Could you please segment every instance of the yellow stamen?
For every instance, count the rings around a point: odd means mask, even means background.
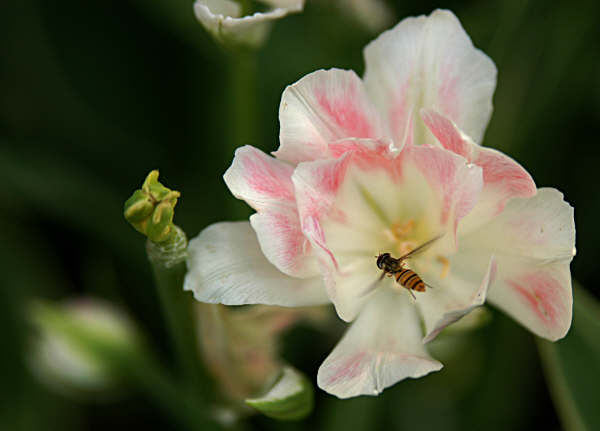
[[[441,279],[445,279],[448,275],[450,267],[450,265],[449,261],[446,257],[437,255],[436,260],[442,264],[443,266],[440,276]]]
[[[400,240],[408,236],[413,231],[415,224],[414,220],[411,219],[406,222],[402,223],[403,222],[397,222],[391,225],[391,231],[395,238],[395,239]]]

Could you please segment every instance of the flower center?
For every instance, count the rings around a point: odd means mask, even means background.
[[[421,231],[424,229],[419,229],[414,219],[410,219],[405,221],[399,221],[392,223],[389,228],[384,229],[384,236],[393,244],[392,248],[394,253],[396,254],[395,258],[399,258],[406,255],[432,238],[426,238]],[[435,255],[435,261],[441,265],[440,279],[447,278],[450,268],[450,262],[445,256],[439,255]],[[408,262],[404,262],[404,265],[409,266]],[[415,256],[421,253],[416,253]]]

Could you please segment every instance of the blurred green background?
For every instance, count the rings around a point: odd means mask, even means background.
[[[123,305],[139,321],[166,361],[170,352],[142,237],[122,219],[122,204],[150,170],[158,167],[164,184],[183,193],[174,220],[192,237],[213,221],[246,219],[251,210],[231,196],[221,178],[239,145],[250,144],[269,152],[278,148],[278,104],[283,89],[311,71],[335,66],[363,72],[362,47],[375,36],[329,1],[307,0],[305,12],[279,21],[255,60],[258,76],[254,95],[241,106],[234,97],[236,82],[244,84],[244,69],[209,38],[193,16],[191,0],[76,1],[4,0],[0,6],[0,216],[2,226],[0,316],[2,332],[0,430],[125,430],[137,425],[149,429],[176,429],[175,425],[134,389],[112,402],[89,403],[54,394],[36,382],[26,365],[28,328],[23,318],[24,305],[31,297],[57,299],[83,294],[99,296]],[[598,174],[600,170],[600,3],[595,1],[559,2],[513,0],[436,2],[407,0],[389,3],[398,19],[444,7],[455,11],[473,42],[493,59],[499,69],[494,113],[483,144],[503,150],[525,166],[539,185],[559,188],[575,208],[578,254],[571,266],[573,277],[597,297],[600,292],[597,283],[600,202]],[[248,429],[406,429],[502,429],[561,428],[545,384],[532,335],[498,312],[491,323],[457,348],[442,371],[421,380],[401,382],[378,396],[340,401],[318,390],[315,413],[301,423],[282,423],[256,416],[247,422]],[[314,380],[317,368],[338,338],[299,327],[284,339],[282,355]],[[245,110],[255,116],[251,126],[236,118]]]

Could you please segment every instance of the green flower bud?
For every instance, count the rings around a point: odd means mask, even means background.
[[[124,215],[127,221],[137,230],[148,237],[151,241],[158,242],[163,242],[172,238],[173,234],[173,224],[174,208],[180,195],[179,191],[174,191],[167,188],[158,181],[159,172],[154,170],[149,173],[144,182],[141,189],[136,190],[129,199],[125,202],[124,209]]]

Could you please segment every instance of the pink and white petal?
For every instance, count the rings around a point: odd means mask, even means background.
[[[503,212],[488,223],[461,239],[461,247],[495,255],[498,265],[498,276],[490,290],[488,296],[491,302],[504,310],[537,335],[553,340],[563,337],[570,327],[572,307],[572,294],[569,265],[575,253],[575,232],[573,208],[563,200],[563,194],[554,189],[542,188],[531,198],[516,198],[508,201]]]
[[[202,302],[217,303],[228,305],[259,304],[287,306],[300,306],[324,304],[329,302],[321,277],[305,279],[291,277],[282,273],[266,259],[260,248],[254,231],[248,222],[223,222],[209,226],[189,242],[187,263],[188,271],[184,283],[184,290],[192,291],[196,299]]]
[[[338,159],[300,163],[291,178],[295,185],[302,230],[311,243],[321,265],[330,298],[342,320],[351,321],[357,315],[365,299],[362,295],[379,275],[373,257],[383,251],[395,249],[395,242],[388,232],[393,223],[419,219],[420,224],[417,228],[423,238],[429,239],[441,233],[450,233],[435,246],[453,252],[455,248],[454,231],[457,220],[470,210],[476,200],[482,184],[480,168],[468,166],[463,158],[442,149],[419,147],[406,148],[397,158],[372,154],[365,155],[359,152],[349,152]]]
[[[426,126],[443,147],[464,157],[470,162],[482,168],[483,172],[484,187],[476,206],[461,223],[461,233],[464,234],[477,228],[501,212],[509,199],[516,197],[529,197],[535,195],[537,190],[535,183],[530,175],[524,168],[511,158],[494,149],[478,146],[449,119],[431,109],[421,109],[421,116]]]
[[[392,29],[382,34],[365,48],[366,71],[364,80],[367,91],[389,123],[393,139],[400,142],[405,135],[411,116],[415,116],[415,143],[432,144],[434,139],[425,135],[418,117],[419,110],[424,107],[436,109],[451,119],[479,144],[492,112],[492,98],[496,83],[496,68],[491,59],[474,46],[458,20],[450,11],[436,10],[431,15],[405,19]]]
[[[301,230],[298,214],[296,209],[279,208],[276,210],[253,214],[250,218],[251,227],[255,230],[262,251],[269,261],[285,274],[299,278],[309,278],[319,275],[319,269],[316,258],[312,252],[310,243]]]
[[[418,378],[442,368],[442,364],[430,357],[422,343],[419,317],[408,296],[388,288],[377,291],[341,340],[319,368],[317,377],[318,387],[342,399],[362,395],[377,395],[386,388],[406,378]]]
[[[437,148],[409,147],[405,153],[411,157],[419,170],[436,192],[441,202],[440,221],[441,225],[446,227],[446,231],[454,241],[459,221],[468,214],[476,206],[483,188],[482,168],[470,163],[463,157]]]
[[[434,266],[430,261],[427,269],[420,270],[418,265],[414,267],[417,272],[427,284],[434,287],[427,289],[425,294],[417,294],[417,305],[422,313],[426,332],[423,342],[427,343],[434,339],[444,328],[460,319],[471,311],[485,303],[489,286],[494,281],[497,267],[494,256],[490,258],[474,253],[463,253],[459,250],[456,254],[449,259],[449,273],[441,278],[444,269]]]
[[[237,149],[232,164],[225,173],[223,177],[228,187],[234,196],[245,201],[256,210],[269,209],[276,205],[280,206],[284,205],[295,206],[294,188],[291,178],[294,169],[291,165],[271,157],[251,146],[244,146]]]
[[[385,137],[380,125],[380,121],[359,77],[352,71],[332,69],[315,71],[284,90],[279,110],[280,130],[280,148],[273,154],[279,159],[296,163],[330,157],[328,146],[331,142],[350,137],[359,138],[381,138]]]
[[[537,261],[507,257],[501,261],[502,267],[501,275],[492,288],[489,296],[490,302],[497,306],[536,335],[554,341],[563,338],[567,333],[570,327],[572,318],[572,296],[571,277],[569,263],[541,264]]]
[[[289,164],[273,158],[250,146],[237,148],[232,165],[224,175],[224,180],[235,197],[244,200],[259,212],[251,217],[251,223],[257,234],[259,243],[267,259],[281,271],[290,276],[304,278],[312,277],[318,275],[318,268],[315,257],[311,253],[310,245],[304,237],[300,227],[291,177],[294,168]]]
[[[557,262],[570,262],[575,254],[575,239],[574,210],[568,203],[563,200],[563,194],[554,188],[540,188],[535,196],[527,198],[516,198],[507,202],[504,211],[484,226],[461,239],[461,247],[476,249],[482,251],[488,251],[499,259],[505,256],[524,257],[536,259],[545,264],[551,264]],[[499,260],[499,270],[503,271]]]

